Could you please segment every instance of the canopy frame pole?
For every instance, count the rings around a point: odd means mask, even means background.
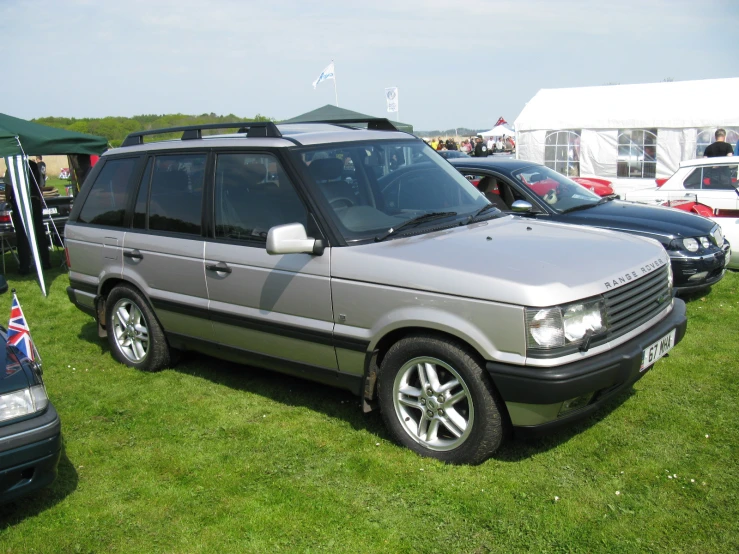
[[[335,97],[336,107],[339,107],[337,90],[337,86],[336,81],[337,81],[335,67],[334,60],[332,60],[332,64],[334,64],[334,71],[333,82],[334,80]]]

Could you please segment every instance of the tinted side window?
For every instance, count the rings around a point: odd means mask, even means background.
[[[711,166],[704,167],[703,182],[703,188],[710,190],[732,190],[736,188],[737,176],[737,165],[720,165],[718,166]]]
[[[131,182],[131,176],[139,158],[127,158],[107,161],[92,186],[79,217],[79,222],[120,227],[123,223]]]
[[[685,189],[700,189],[701,187],[702,168],[697,168],[684,180],[683,185]]]
[[[149,216],[148,221],[149,229],[200,235],[201,231],[201,217],[206,154],[178,154],[174,155],[159,156],[155,158],[150,187]]]
[[[300,223],[307,226],[307,212],[292,184],[288,179],[278,160],[273,155],[261,154],[222,154],[218,156],[216,164],[215,199],[215,237],[231,239],[265,241],[269,229],[274,226],[289,223]]]

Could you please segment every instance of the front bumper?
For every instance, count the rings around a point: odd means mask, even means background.
[[[487,362],[486,368],[508,408],[512,424],[519,429],[530,429],[545,430],[585,417],[605,403],[609,399],[639,380],[650,368],[641,371],[642,352],[646,348],[675,329],[675,345],[683,338],[687,326],[686,309],[684,301],[676,298],[671,312],[662,320],[646,332],[611,350],[584,360],[550,368],[539,368]],[[592,397],[585,407],[560,415],[564,402],[593,393]]]
[[[710,254],[698,255],[670,252],[670,257],[673,274],[673,285],[675,290],[682,294],[689,293],[704,289],[720,281],[723,277],[731,255],[731,249],[727,240],[723,247]]]
[[[39,416],[0,428],[0,504],[8,502],[42,487],[49,485],[56,478],[62,443],[60,419],[53,405],[49,404],[47,410]]]

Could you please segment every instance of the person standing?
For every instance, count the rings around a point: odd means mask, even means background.
[[[734,156],[734,150],[729,143],[725,142],[726,136],[726,131],[720,128],[715,131],[715,142],[709,145],[704,152],[704,158],[720,157],[727,156]]]
[[[39,186],[44,187],[46,182],[47,176],[47,170],[45,162],[43,162],[43,157],[39,154],[36,158],[36,164],[38,168],[40,176]]]
[[[484,157],[488,156],[488,151],[487,147],[480,136],[475,138],[475,142],[474,157]]]

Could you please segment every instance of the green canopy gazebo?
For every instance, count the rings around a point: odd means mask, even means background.
[[[328,104],[321,107],[281,122],[282,123],[299,123],[303,122],[334,121],[352,119],[370,119],[377,116],[371,116],[354,111]],[[398,130],[410,133],[413,133],[413,126],[409,124],[394,121],[390,121]]]
[[[108,145],[105,138],[55,128],[31,122],[0,113],[0,154],[5,160],[9,177],[20,212],[20,216],[33,257],[42,291],[46,296],[46,290],[32,221],[30,195],[31,186],[39,187],[40,183],[32,182],[33,174],[29,171],[28,156],[33,155],[98,155],[107,149]]]

